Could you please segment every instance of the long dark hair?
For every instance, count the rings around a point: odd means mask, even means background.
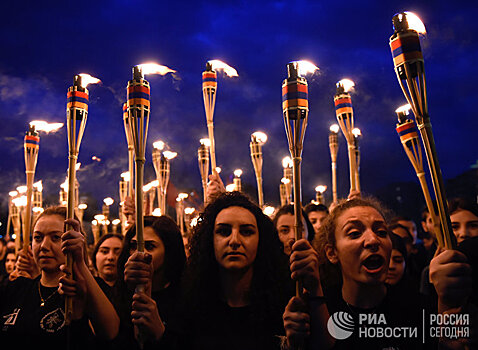
[[[164,244],[165,252],[164,263],[162,267],[166,281],[173,285],[179,283],[186,259],[182,237],[179,229],[175,222],[168,216],[162,216],[158,217],[152,216],[144,216],[144,227],[151,227]],[[122,282],[124,278],[124,267],[130,255],[131,241],[136,233],[136,226],[132,225],[125,235],[123,242],[123,248],[118,260],[118,276]]]
[[[98,270],[97,266],[96,257],[100,247],[103,243],[105,241],[110,238],[116,238],[123,242],[123,236],[119,234],[118,234],[109,233],[102,236],[101,237],[98,241],[94,247],[91,257],[92,266],[93,266],[96,271]]]
[[[278,220],[281,216],[286,214],[295,215],[294,209],[294,205],[292,204],[288,204],[279,208],[273,219],[273,223],[275,228],[277,228],[277,224]],[[307,241],[312,242],[315,236],[315,231],[313,226],[308,217],[308,216],[304,210],[303,208],[302,211],[302,216],[305,222],[305,227],[307,235]]]
[[[214,228],[216,217],[223,209],[234,206],[245,208],[253,214],[256,219],[259,233],[259,241],[254,266],[251,288],[249,293],[250,305],[252,310],[251,321],[256,323],[262,327],[264,322],[280,310],[281,314],[288,299],[290,282],[287,259],[283,253],[277,232],[271,220],[247,197],[239,192],[229,192],[221,195],[204,209],[199,218],[198,223],[193,232],[190,244],[190,255],[183,279],[182,290],[185,303],[186,312],[195,314],[195,318],[207,314],[208,307],[222,299],[219,271],[219,265],[215,258],[214,247]]]

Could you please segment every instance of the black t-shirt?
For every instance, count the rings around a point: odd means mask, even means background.
[[[65,324],[64,303],[64,297],[58,294],[57,287],[49,288],[41,286],[39,277],[33,280],[23,277],[19,277],[0,290],[0,344],[6,348],[10,345],[17,349],[36,348],[62,349],[66,347],[67,326]],[[83,349],[93,343],[92,333],[85,318],[72,322],[70,326],[71,345],[70,349]],[[40,306],[41,302],[39,287],[44,301],[44,306]]]

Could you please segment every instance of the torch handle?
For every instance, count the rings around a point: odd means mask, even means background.
[[[21,224],[20,217],[20,213],[14,218],[15,222],[14,225],[15,243],[15,252],[17,256],[20,249],[20,238],[21,228],[20,230]]]
[[[256,173],[257,186],[258,190],[258,203],[260,208],[263,209],[264,205],[263,186],[263,179],[261,175]]]
[[[355,147],[352,143],[348,143],[348,149],[349,163],[350,183],[350,191],[354,191],[357,190],[356,181],[356,164]]]
[[[23,244],[23,251],[27,253],[30,242],[31,223],[32,209],[32,200],[33,186],[35,171],[26,171],[27,189],[26,195],[27,197],[27,201],[25,209],[24,221]]]
[[[214,125],[212,120],[208,120],[207,125],[208,131],[208,135],[210,142],[210,153],[211,167],[212,173],[216,176],[217,176],[217,172],[216,167],[217,167],[216,162],[215,143],[214,134]]]
[[[128,168],[130,176],[128,184],[128,192],[127,196],[132,197],[134,192],[133,183],[135,178],[134,175],[134,150],[131,146],[131,148],[128,148]]]
[[[77,155],[70,153],[69,157],[68,180],[67,212],[67,219],[71,219],[74,218],[75,198],[75,189],[76,169]],[[68,326],[71,322],[73,311],[73,301],[72,297],[67,296],[65,299],[65,322]],[[65,262],[66,268],[64,272],[67,278],[73,278],[73,261],[71,253],[67,253],[65,257]],[[71,225],[67,225],[66,230],[72,229]]]
[[[303,226],[302,217],[301,194],[301,157],[293,157],[293,175],[294,197],[294,227],[295,241],[302,239]],[[303,296],[303,290],[301,281],[296,281],[296,296],[301,297]]]
[[[136,169],[135,186],[136,189],[135,194],[136,207],[135,214],[135,218],[137,241],[138,251],[143,253],[144,249],[144,235],[143,237],[144,224],[143,207],[144,203],[143,194],[142,187],[143,189],[143,178],[144,166],[145,160],[136,157],[135,162]]]
[[[446,249],[456,249],[456,239],[452,230],[446,198],[442,175],[438,160],[434,139],[430,123],[427,121],[423,124],[418,125],[424,146],[427,158],[434,190],[436,199],[443,237],[444,244]]]
[[[337,165],[336,161],[332,161],[331,165],[332,171],[332,182],[333,198],[333,202],[336,203],[338,202],[337,191]]]

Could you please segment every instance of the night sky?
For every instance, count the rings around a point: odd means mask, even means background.
[[[237,69],[240,77],[232,79],[218,73],[218,89],[214,119],[218,165],[222,167],[224,182],[230,183],[234,169],[243,168],[243,186],[255,186],[255,177],[249,153],[250,133],[259,130],[266,132],[270,138],[263,148],[265,193],[266,202],[277,205],[279,201],[278,187],[282,174],[281,159],[288,154],[281,107],[281,84],[287,73],[286,64],[293,60],[308,59],[320,67],[320,73],[309,78],[309,124],[306,132],[303,156],[303,198],[306,203],[314,197],[316,184],[327,184],[331,190],[328,128],[335,120],[333,100],[336,82],[343,78],[353,79],[356,87],[352,95],[356,125],[363,133],[362,143],[361,180],[363,192],[372,193],[392,182],[416,181],[416,176],[402,148],[395,130],[395,108],[406,103],[395,76],[388,40],[393,31],[391,20],[396,11],[414,11],[427,26],[428,35],[421,41],[425,64],[430,114],[441,167],[445,179],[454,177],[470,169],[477,161],[475,94],[478,75],[478,34],[476,1],[334,1],[235,1],[231,2],[129,1],[114,0],[89,2],[43,1],[31,2],[17,1],[2,5],[0,72],[0,151],[0,196],[5,213],[8,193],[25,182],[23,147],[23,136],[29,121],[39,119],[51,122],[65,122],[66,94],[75,74],[85,72],[101,79],[103,84],[90,86],[89,116],[79,156],[82,167],[78,174],[81,195],[92,195],[99,204],[104,197],[111,196],[118,202],[118,183],[121,173],[127,170],[127,151],[121,108],[126,96],[126,85],[134,65],[152,61],[177,69],[176,76],[146,76],[151,85],[151,113],[148,141],[145,183],[155,178],[151,158],[152,142],[161,139],[179,156],[171,162],[171,181],[178,190],[202,192],[197,157],[199,139],[207,136],[201,86],[201,74],[208,59],[221,59]],[[60,185],[65,179],[68,161],[66,127],[55,134],[41,134],[40,151],[35,180],[43,179],[45,198],[56,202]],[[340,134],[338,173],[339,177],[339,195],[346,196],[349,185],[345,138]],[[92,161],[93,155],[101,158],[101,162]]]

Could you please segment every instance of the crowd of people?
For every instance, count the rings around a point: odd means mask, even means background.
[[[168,216],[144,216],[144,252],[138,252],[133,200],[127,200],[124,210],[131,220],[126,235],[103,234],[94,247],[88,247],[80,222],[76,219],[65,220],[65,207],[50,207],[39,215],[33,225],[31,245],[15,253],[10,243],[0,239],[0,344],[21,349],[36,346],[52,348],[185,349],[478,349],[476,330],[477,314],[478,204],[461,199],[449,200],[451,224],[458,243],[457,250],[445,250],[437,244],[435,229],[426,209],[419,230],[412,220],[394,215],[375,199],[362,197],[357,191],[329,207],[311,203],[302,210],[302,239],[295,239],[294,205],[281,206],[272,220],[247,196],[239,192],[226,192],[219,175],[211,175],[207,194],[208,202],[188,236],[186,245],[176,222]],[[417,332],[365,337],[362,327],[378,325],[393,329],[423,329],[425,315],[454,316],[463,322],[457,326],[470,328],[454,337]],[[73,262],[73,276],[66,274],[65,254],[70,254]],[[71,318],[65,317],[65,297],[73,301]]]

